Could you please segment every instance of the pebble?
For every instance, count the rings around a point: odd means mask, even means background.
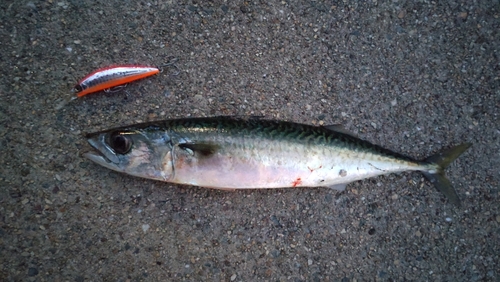
[[[313,263],[312,259],[308,259],[308,264],[309,266],[313,264]]]
[[[378,275],[380,279],[381,278],[384,279],[388,277],[388,273],[384,271],[379,271]]]
[[[496,218],[497,223],[500,223],[500,215],[497,215]]]
[[[150,226],[149,224],[143,224],[142,227],[143,232],[147,232],[149,230]]]
[[[236,279],[237,275],[235,274],[234,274],[230,277],[231,281],[234,281]]]
[[[31,267],[28,270],[28,276],[34,276],[38,275],[39,272],[38,272],[37,268]]]

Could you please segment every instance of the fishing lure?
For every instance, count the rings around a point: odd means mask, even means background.
[[[75,85],[74,90],[77,94],[77,97],[82,97],[88,94],[121,86],[130,82],[154,75],[159,73],[160,71],[159,67],[139,66],[135,66],[114,66],[100,69],[90,74],[85,77]]]
[[[161,66],[156,67],[132,65],[114,66],[100,69],[88,75],[78,82],[75,86],[73,90],[77,95],[78,98],[93,93],[104,90],[105,91],[118,87],[123,86],[130,82],[151,76],[161,72],[162,68],[170,66],[178,70],[178,68],[175,64],[178,58],[170,57],[167,63]],[[171,75],[178,75],[178,71]]]

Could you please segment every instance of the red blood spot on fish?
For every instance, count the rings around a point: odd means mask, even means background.
[[[301,178],[297,178],[296,180],[292,182],[292,187],[296,187],[298,185],[302,184],[302,182]]]

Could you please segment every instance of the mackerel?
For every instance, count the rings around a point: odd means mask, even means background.
[[[131,125],[89,134],[87,135],[88,143],[98,151],[85,153],[84,156],[96,163],[110,169],[135,176],[174,183],[221,189],[246,189],[300,187],[331,187],[342,191],[347,183],[375,176],[404,171],[419,171],[456,206],[461,202],[450,182],[445,176],[444,169],[470,146],[470,143],[460,144],[421,161],[396,153],[355,137],[334,126],[314,126],[289,122],[251,118],[227,117],[213,117],[211,118],[192,118],[176,119]]]

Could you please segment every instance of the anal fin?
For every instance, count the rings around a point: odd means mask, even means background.
[[[345,183],[340,183],[342,184],[337,184],[330,186],[328,186],[329,188],[340,191],[344,191],[346,188],[347,184]]]

